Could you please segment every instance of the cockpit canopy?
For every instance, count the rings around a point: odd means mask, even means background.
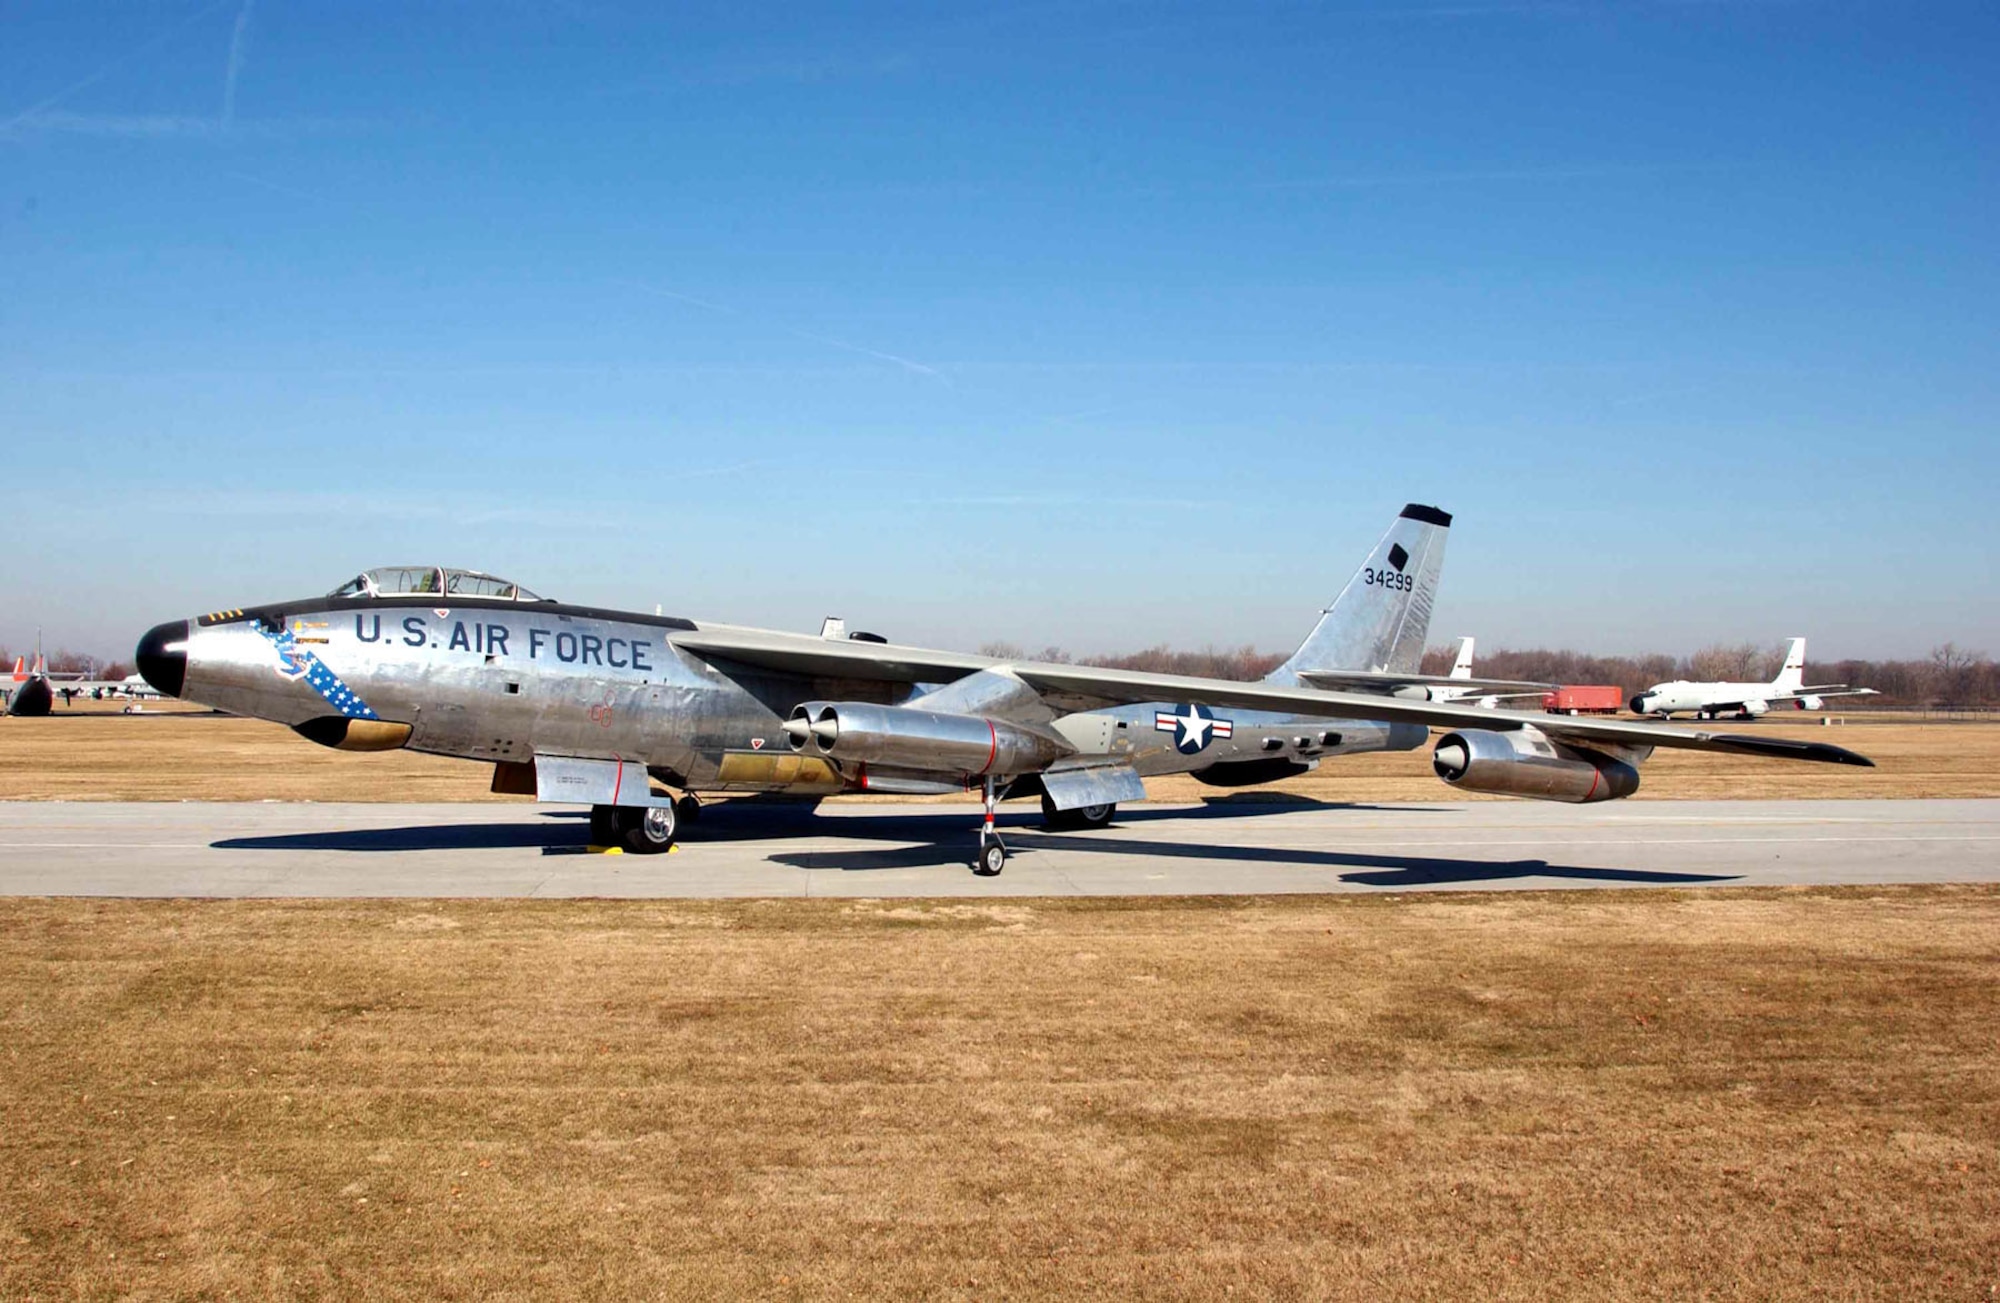
[[[549,601],[513,582],[478,571],[432,566],[397,566],[367,570],[329,595],[338,598],[364,598],[419,595],[457,596],[528,602]]]

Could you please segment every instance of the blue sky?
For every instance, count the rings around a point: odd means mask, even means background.
[[[122,653],[148,624],[192,611],[330,589],[362,566],[431,558],[495,570],[563,598],[797,628],[831,612],[899,639],[968,647],[993,638],[1086,651],[1295,641],[1404,501],[1435,502],[1458,516],[1432,640],[1672,651],[1807,633],[1816,656],[1919,654],[1947,639],[2000,653],[2000,537],[1991,503],[2000,457],[1999,10],[1987,3],[1748,0],[1662,2],[750,7],[740,5],[158,3],[0,7],[0,508],[0,637]]]

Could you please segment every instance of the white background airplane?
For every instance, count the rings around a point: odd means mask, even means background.
[[[1792,638],[1779,675],[1770,683],[1675,681],[1657,684],[1632,698],[1629,705],[1633,713],[1668,718],[1678,712],[1694,712],[1703,719],[1729,714],[1748,719],[1766,713],[1775,705],[1789,705],[1798,710],[1821,710],[1827,697],[1878,695],[1874,689],[1850,688],[1844,684],[1805,686],[1803,682],[1805,638]]]

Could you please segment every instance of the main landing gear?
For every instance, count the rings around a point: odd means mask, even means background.
[[[1043,795],[1041,803],[1044,826],[1052,831],[1071,830],[1094,830],[1106,827],[1112,822],[1117,808],[1115,803],[1092,804],[1069,810],[1058,810],[1049,796]]]
[[[994,828],[997,797],[995,778],[988,774],[983,781],[984,815],[980,833],[980,846],[973,868],[975,874],[981,876],[997,876],[1003,870],[1007,857],[1007,850]]]
[[[592,846],[614,847],[630,853],[643,854],[664,853],[672,848],[680,820],[677,813],[682,802],[671,805],[640,807],[600,805],[591,807],[590,835]]]

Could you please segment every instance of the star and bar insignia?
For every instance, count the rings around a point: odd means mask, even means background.
[[[1205,749],[1213,738],[1227,739],[1233,735],[1233,721],[1216,717],[1207,707],[1200,705],[1179,706],[1174,712],[1156,712],[1156,731],[1175,733],[1175,748],[1183,754],[1195,754]]]

